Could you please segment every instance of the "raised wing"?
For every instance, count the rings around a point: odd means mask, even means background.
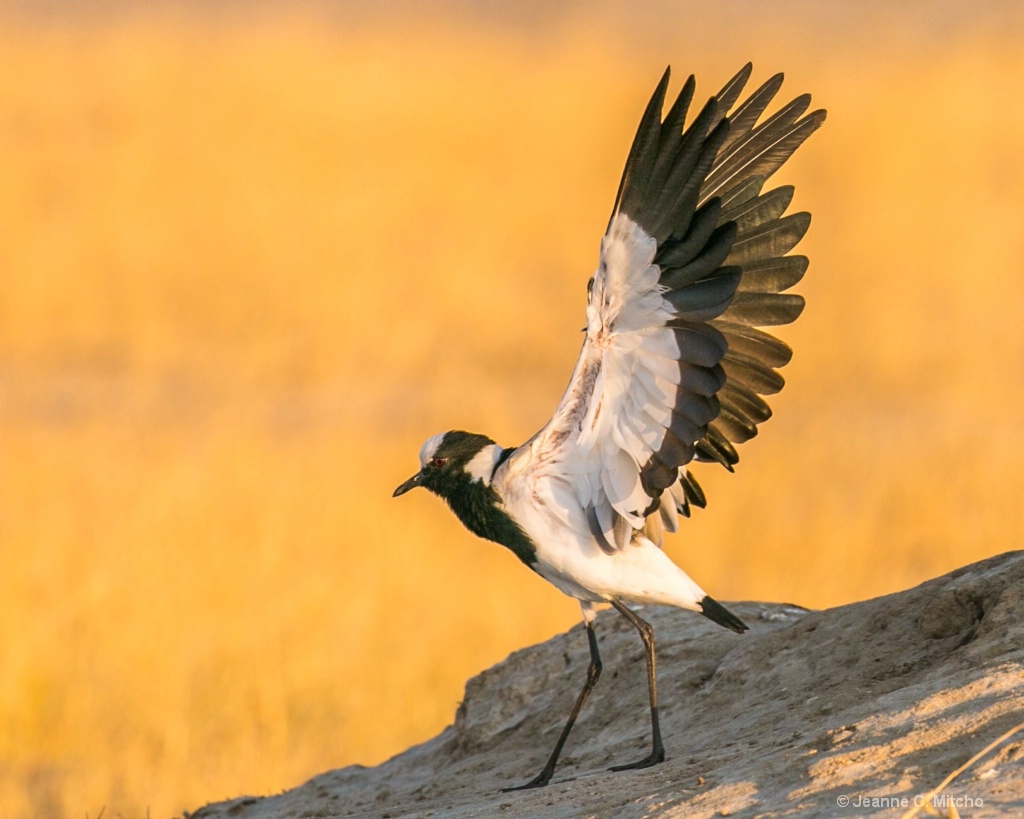
[[[756,327],[791,323],[803,309],[802,297],[781,293],[800,280],[807,267],[806,257],[786,255],[802,237],[811,219],[807,212],[784,216],[794,190],[788,186],[761,193],[765,181],[826,118],[823,109],[804,116],[811,97],[801,96],[758,124],[782,83],[782,74],[771,78],[730,114],[752,70],[749,63],[700,111],[686,130],[683,126],[696,84],[691,75],[663,120],[661,114],[669,78],[667,69],[646,109],[629,154],[608,228],[602,242],[599,268],[588,285],[587,336],[571,382],[551,421],[510,459],[508,470],[527,473],[535,480],[554,480],[577,501],[593,534],[607,552],[625,547],[636,530],[646,528],[660,537],[660,521],[674,532],[678,511],[688,515],[689,503],[703,506],[703,493],[684,468],[692,459],[716,461],[731,470],[739,458],[733,445],[751,438],[772,412],[761,396],[777,392],[784,383],[777,370],[791,359],[788,346]],[[667,489],[674,502],[660,503]]]

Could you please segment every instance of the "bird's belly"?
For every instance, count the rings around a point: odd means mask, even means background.
[[[548,544],[538,543],[536,571],[562,592],[581,601],[609,601],[613,598],[638,603],[663,604],[695,609],[705,593],[651,541],[641,538],[620,551],[610,554],[601,550],[593,539],[576,538],[567,543],[563,540]]]
[[[564,593],[582,601],[596,602],[617,599],[639,603],[665,604],[694,609],[705,594],[659,547],[645,537],[638,537],[624,548],[609,554],[601,549],[588,527],[584,513],[571,489],[560,492],[561,483],[553,482],[544,487],[544,491],[522,492],[523,484],[506,486],[506,510],[536,548],[536,560],[530,564],[534,570]]]

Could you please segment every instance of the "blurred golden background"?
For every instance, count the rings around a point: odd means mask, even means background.
[[[377,763],[448,724],[468,676],[577,622],[579,609],[497,546],[475,539],[427,493],[391,500],[391,490],[416,469],[418,445],[435,431],[466,427],[514,446],[547,420],[570,374],[579,346],[586,286],[636,122],[665,64],[675,66],[674,89],[693,71],[703,98],[751,59],[756,82],[786,70],[785,99],[809,90],[830,118],[780,175],[815,219],[799,251],[811,256],[804,317],[782,334],[797,350],[773,418],[743,450],[737,475],[700,468],[709,503],[666,548],[713,596],[830,606],[893,591],[1021,544],[1024,424],[1024,65],[1022,13],[1010,2],[883,4],[652,2],[641,13],[620,2],[512,5],[454,0],[435,5],[391,3],[228,4],[12,3],[0,17],[0,815],[7,817],[163,817],[235,794],[276,792],[332,767]]]

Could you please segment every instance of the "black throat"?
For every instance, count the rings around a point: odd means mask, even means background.
[[[500,544],[508,548],[526,565],[532,567],[537,561],[536,546],[521,528],[505,511],[497,492],[481,480],[463,474],[449,486],[437,491],[464,525],[477,536]]]

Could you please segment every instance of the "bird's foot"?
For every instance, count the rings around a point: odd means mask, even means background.
[[[664,748],[655,748],[648,756],[643,759],[633,763],[616,766],[611,767],[609,770],[614,772],[647,768],[663,762],[665,758]]]
[[[522,785],[502,788],[501,792],[505,793],[523,790],[538,788],[546,786],[550,781],[554,771],[546,768],[533,779]]]

